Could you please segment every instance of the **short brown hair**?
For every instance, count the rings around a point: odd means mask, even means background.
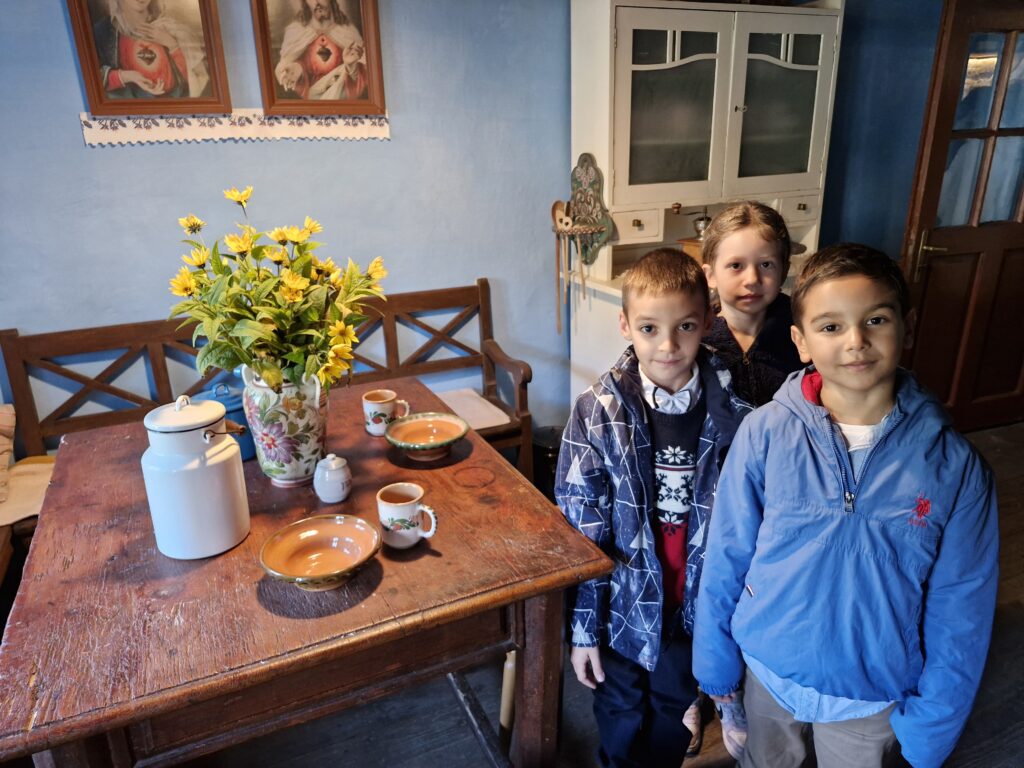
[[[863,276],[892,290],[896,296],[900,316],[905,318],[910,309],[909,289],[905,278],[897,262],[882,252],[865,245],[854,243],[840,243],[820,250],[806,261],[798,277],[791,298],[792,314],[796,325],[801,326],[806,297],[811,288],[825,282],[852,276]]]
[[[723,239],[736,232],[749,228],[755,229],[761,238],[769,243],[777,243],[779,248],[778,254],[781,264],[781,274],[780,283],[785,280],[790,266],[791,242],[788,229],[783,218],[775,209],[755,201],[744,201],[729,206],[714,216],[704,233],[702,243],[702,259],[705,264],[713,265],[717,255],[717,250]]]
[[[703,298],[706,308],[710,306],[709,288],[706,278],[699,264],[681,251],[673,248],[659,248],[649,252],[636,262],[624,275],[622,290],[622,311],[628,311],[628,300],[632,297],[646,294],[659,296],[677,292],[686,293]]]

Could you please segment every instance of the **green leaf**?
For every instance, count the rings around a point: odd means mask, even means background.
[[[315,376],[319,369],[321,364],[317,356],[309,356],[306,361],[305,366],[305,370],[304,372],[307,377],[311,377]]]
[[[263,380],[266,385],[275,390],[279,390],[283,381],[283,376],[280,368],[277,364],[267,360],[254,361],[252,366],[256,372]]]
[[[211,250],[210,260],[212,271],[219,276],[228,274],[230,270],[224,263],[219,252],[219,241],[215,241]]]
[[[327,300],[328,294],[328,287],[320,285],[311,290],[307,296],[307,300],[318,308],[318,310],[324,306]]]
[[[300,366],[305,364],[307,355],[304,350],[297,350],[285,355],[283,359]]]

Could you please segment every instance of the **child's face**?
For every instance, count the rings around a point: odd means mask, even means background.
[[[902,350],[911,346],[912,338],[901,315],[895,292],[883,284],[861,275],[855,275],[816,284],[806,293],[801,324],[792,326],[792,339],[805,363],[813,362],[823,379],[823,388],[846,397],[857,396],[891,397],[895,376]]]
[[[689,382],[701,339],[710,329],[713,318],[702,296],[681,292],[657,296],[644,294],[631,296],[628,300],[628,318],[626,311],[620,313],[620,330],[625,339],[632,342],[641,367],[648,377],[659,386],[674,393]]]
[[[783,276],[778,242],[765,241],[754,228],[748,227],[724,237],[717,247],[713,263],[703,265],[710,287],[717,290],[722,306],[744,314],[755,316],[761,316],[780,293]]]

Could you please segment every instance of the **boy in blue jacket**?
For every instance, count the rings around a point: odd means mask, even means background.
[[[757,410],[740,428],[722,474],[697,608],[693,671],[706,692],[719,700],[735,697],[742,683],[749,730],[742,767],[802,766],[810,735],[818,765],[873,768],[906,760],[915,768],[938,768],[953,749],[968,716],[987,655],[997,588],[997,511],[992,478],[985,462],[951,426],[942,406],[898,365],[901,352],[911,342],[908,288],[896,262],[865,245],[843,244],[821,250],[805,263],[793,294],[793,339],[809,368],[791,374],[772,402]]]
[[[579,680],[594,690],[594,709],[600,737],[601,765],[679,768],[692,736],[682,718],[698,694],[692,672],[691,640],[694,607],[719,469],[742,416],[751,409],[732,394],[729,372],[700,344],[712,321],[706,278],[698,264],[677,250],[659,249],[644,256],[624,276],[620,332],[631,344],[610,371],[576,399],[560,450],[555,495],[568,521],[599,545],[616,562],[613,574],[579,585],[571,619],[572,664]]]

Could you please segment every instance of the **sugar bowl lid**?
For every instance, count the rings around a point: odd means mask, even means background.
[[[216,400],[200,400],[193,403],[187,395],[181,395],[175,402],[161,406],[147,413],[144,419],[144,425],[148,431],[167,433],[186,432],[214,425],[226,416],[226,410],[224,404]]]
[[[322,459],[316,465],[318,469],[329,470],[335,470],[343,468],[347,466],[347,460],[344,458],[331,453],[329,453]]]

